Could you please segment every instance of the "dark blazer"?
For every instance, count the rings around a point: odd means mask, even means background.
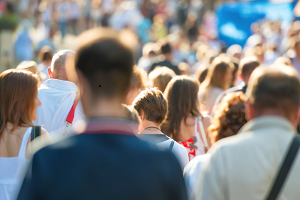
[[[18,200],[34,200],[38,199],[71,200],[99,199],[112,200],[122,199],[135,200],[186,200],[187,196],[182,171],[178,162],[174,155],[168,150],[160,150],[153,146],[139,139],[129,131],[120,129],[112,127],[101,130],[101,122],[98,127],[93,130],[87,130],[82,134],[73,136],[65,140],[44,148],[39,151],[34,155],[29,169],[19,193]],[[120,123],[116,122],[116,127]]]

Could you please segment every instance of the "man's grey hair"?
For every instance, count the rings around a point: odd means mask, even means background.
[[[61,51],[60,51],[55,54],[54,55],[52,59],[51,68],[51,70],[52,72],[57,69],[59,70],[60,69],[65,69],[65,65],[67,57],[71,55],[74,55],[75,53],[74,51],[70,50],[63,50]]]

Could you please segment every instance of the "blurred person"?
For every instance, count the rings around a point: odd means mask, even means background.
[[[91,9],[92,1],[94,0],[86,0],[84,5],[83,12],[84,17],[85,21],[85,27],[86,31],[88,29],[90,29],[91,25]]]
[[[240,45],[236,44],[235,45],[231,45],[227,50],[226,53],[229,57],[233,57],[239,59],[241,58],[242,51],[242,47]]]
[[[132,105],[138,113],[141,119],[141,122],[139,128],[140,138],[148,142],[153,143],[159,147],[163,148],[168,149],[173,152],[176,157],[183,170],[189,161],[188,155],[186,149],[181,145],[176,142],[164,134],[161,130],[161,126],[165,120],[167,116],[168,106],[167,101],[164,96],[162,92],[155,88],[148,88],[141,92],[135,99]]]
[[[148,78],[149,82],[149,87],[156,87],[162,92],[164,92],[168,84],[176,75],[173,70],[170,69],[166,67],[157,67],[149,74]]]
[[[158,14],[154,16],[153,19],[152,29],[153,39],[155,41],[166,38],[168,34],[168,30],[165,24],[165,15],[161,14]]]
[[[265,51],[263,56],[264,58],[264,64],[269,65],[273,64],[277,58],[281,57],[280,56],[279,52],[277,50],[277,44],[274,42],[270,42],[266,43],[266,51]]]
[[[213,116],[216,109],[218,105],[221,101],[228,93],[241,91],[242,92],[245,94],[248,86],[249,79],[252,73],[256,68],[260,66],[260,63],[257,57],[253,56],[252,57],[250,56],[251,57],[246,57],[242,59],[239,65],[239,75],[243,81],[240,85],[231,88],[226,90],[221,93],[220,93],[215,102],[214,105],[213,109],[211,113],[211,116]]]
[[[232,76],[232,81],[230,85],[230,87],[235,87],[237,85],[238,77],[239,62],[240,60],[234,57],[232,57],[230,58],[233,65]]]
[[[31,167],[38,170],[29,170],[23,183],[18,200],[28,199],[32,200],[39,199],[69,199],[76,200],[89,198],[90,199],[138,199],[149,200],[154,199],[179,200],[186,200],[187,196],[181,169],[176,157],[168,150],[159,150],[154,146],[142,141],[136,136],[138,129],[137,124],[123,119],[122,104],[125,100],[126,94],[129,89],[130,85],[134,62],[134,56],[130,49],[123,44],[117,32],[107,29],[95,29],[84,33],[79,37],[80,41],[74,62],[80,85],[82,103],[87,120],[77,130],[78,134],[38,151],[33,157]],[[50,183],[52,187],[46,187]],[[67,170],[56,170],[58,168]]]
[[[60,139],[64,137],[68,128],[72,123],[84,118],[84,116],[79,99],[79,93],[78,88],[75,83],[69,81],[67,76],[65,67],[67,58],[73,56],[75,52],[68,50],[64,50],[54,54],[51,65],[48,69],[49,79],[43,83],[39,89],[38,96],[42,103],[42,104],[37,110],[37,120],[33,122],[36,125],[42,125],[49,133],[52,139],[55,138]],[[69,116],[73,116],[72,122],[69,121]]]
[[[190,74],[190,68],[189,64],[185,62],[182,62],[178,64],[178,68],[180,72],[180,75],[185,75],[189,76]]]
[[[292,62],[291,59],[290,59],[286,57],[280,56],[282,57],[277,58],[274,63],[275,65],[279,64],[283,64],[288,66],[292,66]]]
[[[271,198],[269,198],[274,186],[274,180],[278,178],[278,172],[286,161],[287,152],[291,150],[291,141],[293,141],[293,148],[298,147],[300,142],[296,137],[296,127],[299,121],[300,83],[298,74],[294,69],[290,68],[272,67],[274,68],[257,68],[250,77],[248,89],[246,94],[248,98],[246,104],[246,118],[249,122],[242,127],[237,135],[217,141],[209,151],[209,158],[203,165],[203,169],[198,179],[198,184],[195,190],[195,199],[225,199],[238,200],[242,199],[246,200],[277,199],[300,199],[300,193],[298,186],[300,182],[300,174],[297,170],[300,166],[300,156],[295,157],[293,165],[289,172],[289,176],[285,178],[285,174],[280,179],[285,182],[284,189],[280,186],[276,188],[277,193]],[[280,171],[283,173],[288,173],[286,166],[284,171]]]
[[[180,73],[178,67],[172,64],[172,48],[170,44],[168,43],[163,43],[161,46],[160,50],[161,50],[162,57],[160,61],[153,63],[148,72],[149,73],[153,70],[158,66],[165,66],[171,69],[175,72],[175,74],[179,75]]]
[[[172,79],[169,83],[164,93],[166,98],[168,102],[168,112],[167,117],[162,127],[162,132],[173,139],[181,144],[187,149],[190,160],[194,158],[195,156],[204,154],[210,145],[207,132],[206,131],[210,123],[210,117],[201,115],[199,103],[197,98],[197,94],[199,89],[199,84],[197,80],[190,78],[186,76],[179,76]]]
[[[245,104],[246,98],[242,92],[235,92],[228,94],[224,97],[222,101],[218,107],[209,127],[208,129],[212,142],[211,140],[212,145],[221,139],[232,136],[237,134],[240,129],[247,121],[245,115]],[[201,171],[203,163],[210,157],[207,153],[203,155],[197,156],[185,167],[184,172],[184,176],[189,196],[191,197],[192,191],[196,190],[196,183]]]
[[[77,0],[70,0],[69,5],[69,10],[68,10],[70,13],[70,23],[73,30],[74,35],[77,35],[78,30],[77,32],[78,27],[77,29],[78,20],[80,16],[80,10]]]
[[[14,11],[14,5],[11,3],[7,2],[5,8],[4,12],[1,14],[0,19],[0,30],[2,29],[6,29],[15,30],[17,28],[18,22],[19,21],[18,16]]]
[[[59,28],[61,35],[61,41],[63,44],[65,36],[66,35],[67,27],[68,22],[69,18],[68,12],[70,8],[69,6],[69,2],[68,2],[65,0],[58,0],[58,3],[57,1],[55,10],[56,8],[57,17]]]
[[[41,78],[41,82],[42,84],[47,80],[49,79],[48,68],[52,66],[51,65],[53,54],[53,50],[48,46],[44,46],[40,51],[38,56],[41,63],[37,66],[37,68],[39,72]]]
[[[228,89],[229,88],[232,81],[232,68],[230,64],[225,57],[216,57],[212,63],[210,68],[208,69],[208,73],[205,80],[204,81],[201,85],[199,90],[198,97],[200,104],[201,112],[204,113],[210,114],[213,108],[214,104],[215,101],[220,93]]]
[[[101,20],[103,13],[102,15],[101,8],[101,0],[93,0],[91,6],[91,18],[93,26],[93,27],[97,27],[101,24]]]
[[[295,39],[294,37],[293,44],[293,48],[296,54],[294,58],[292,58],[292,64],[299,74],[300,74],[300,38],[298,35]]]
[[[156,54],[158,48],[155,46],[158,46],[154,43],[150,42],[144,45],[142,51],[143,56],[138,60],[137,66],[140,68],[144,69],[145,71],[149,71],[150,68],[153,62],[157,55]]]
[[[28,21],[24,21],[24,22],[21,29],[17,35],[17,38],[14,44],[14,48],[16,57],[18,61],[22,62],[23,61],[32,60],[34,55],[34,52],[32,46],[33,42],[29,34],[30,24]]]
[[[138,124],[139,126],[141,122],[141,120],[137,111],[132,107],[125,104],[122,104],[122,110],[124,115],[124,119],[127,120],[132,121]]]
[[[202,65],[197,71],[195,75],[195,77],[199,82],[201,85],[205,80],[208,72],[208,68],[204,65]]]
[[[1,92],[0,101],[1,108],[0,115],[0,195],[0,200],[7,200],[16,199],[23,179],[23,175],[29,164],[30,150],[32,139],[34,139],[32,134],[33,126],[32,121],[36,120],[37,116],[36,111],[37,107],[41,105],[41,103],[37,97],[39,80],[37,76],[28,71],[22,70],[11,69],[5,71],[0,74],[0,94]],[[40,133],[43,140],[49,139],[49,136],[46,130],[42,128]]]
[[[141,20],[138,24],[136,28],[136,32],[139,38],[142,43],[142,44],[146,44],[146,43],[150,42],[152,22],[150,19],[144,16],[143,16]]]
[[[38,75],[39,77],[39,73],[37,67],[37,63],[34,61],[24,61],[20,63],[16,68],[17,69],[26,70],[32,72],[32,73]]]
[[[53,38],[55,34],[55,31],[53,27],[51,27],[50,26],[49,35],[44,37],[41,41],[38,42],[36,49],[37,54],[39,54],[39,53],[44,46],[49,46],[54,51],[52,52],[56,52],[56,48],[57,49],[54,43],[53,42]]]
[[[191,68],[191,72],[192,74],[196,73],[196,72],[200,66],[204,64],[204,60],[206,52],[209,50],[209,46],[205,45],[207,44],[203,44],[201,45],[197,48],[196,57],[198,62],[195,63]]]
[[[139,68],[136,66],[134,66],[133,70],[133,74],[131,78],[130,90],[129,91],[126,97],[126,101],[125,101],[127,105],[131,105],[134,100],[139,94],[139,93],[147,87],[147,74],[144,70]]]

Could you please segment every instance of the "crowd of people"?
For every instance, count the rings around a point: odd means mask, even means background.
[[[244,47],[233,45],[228,48],[215,36],[213,15],[210,11],[202,18],[193,14],[198,13],[197,1],[152,1],[86,1],[85,5],[77,1],[36,1],[38,8],[37,16],[47,20],[43,22],[51,34],[53,16],[59,11],[56,26],[60,26],[62,37],[65,33],[67,24],[71,23],[77,35],[76,18],[84,13],[86,30],[79,35],[74,49],[57,50],[45,41],[36,52],[38,60],[34,61],[30,56],[24,57],[15,68],[6,70],[0,74],[0,200],[69,199],[122,199],[223,200],[300,199],[300,191],[296,188],[300,182],[300,157],[297,153],[300,146],[299,126],[300,122],[300,21],[292,21],[288,28],[279,22],[259,21],[252,24],[253,35],[249,37]],[[74,6],[73,13],[67,12],[70,6]],[[178,12],[171,13],[175,5]],[[97,21],[89,21],[97,15]],[[102,28],[88,29],[93,26]]]

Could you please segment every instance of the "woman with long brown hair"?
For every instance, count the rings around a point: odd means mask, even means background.
[[[197,95],[199,88],[199,83],[197,80],[190,78],[186,76],[179,76],[172,79],[167,86],[165,92],[165,96],[168,102],[168,111],[167,118],[162,127],[162,132],[180,143],[187,148],[189,155],[190,160],[197,155],[205,154],[205,149],[209,148],[210,143],[206,132],[207,128],[210,124],[210,117],[203,117],[200,112],[199,101],[198,103]]]
[[[204,82],[201,84],[199,92],[199,98],[201,110],[201,112],[208,114],[210,114],[213,108],[216,99],[220,93],[228,89],[229,89],[230,85],[232,81],[232,74],[233,66],[229,58],[227,60],[225,56],[220,56],[216,58],[215,58],[212,63],[210,69],[209,67],[208,73]]]
[[[233,92],[228,94],[223,98],[221,102],[217,107],[214,116],[208,129],[209,134],[212,140],[212,144],[213,144],[222,139],[228,137],[235,135],[238,133],[242,126],[244,126],[247,122],[245,114],[245,104],[246,98],[242,92]],[[209,154],[205,154],[207,155],[198,156],[189,163],[186,167],[184,171],[184,176],[186,183],[188,194],[191,195],[192,191],[195,190],[196,183],[201,171],[203,162],[209,158]]]
[[[33,125],[31,121],[35,121],[37,117],[36,112],[37,107],[42,104],[37,97],[39,80],[38,76],[28,71],[14,69],[10,70],[7,70],[0,74],[0,151],[0,200],[15,199],[19,189],[19,184],[21,184],[23,171],[27,167],[29,154],[29,145],[31,141],[30,138]],[[46,130],[42,129],[41,134],[43,139],[49,139],[49,136]]]

